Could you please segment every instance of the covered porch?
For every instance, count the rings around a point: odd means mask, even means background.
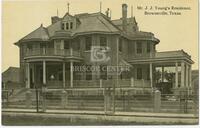
[[[182,90],[191,90],[191,77],[192,65],[194,62],[192,61],[190,56],[182,50],[179,51],[157,52],[155,55],[149,58],[136,59],[129,61],[134,67],[135,69],[134,74],[135,72],[134,77],[141,79],[149,79],[151,83],[151,87],[154,89],[157,82],[165,82],[166,80],[165,72],[166,74],[166,72],[170,73],[171,76],[173,76],[171,81],[172,83],[172,89],[173,91]],[[160,79],[156,79],[158,78],[157,74],[159,70],[160,74]]]

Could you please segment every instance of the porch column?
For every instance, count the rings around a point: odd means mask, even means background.
[[[189,86],[191,89],[192,85],[192,65],[190,65],[189,68]]]
[[[181,62],[181,87],[184,87],[185,80],[185,76],[184,78],[185,74],[185,66],[184,62]]]
[[[31,64],[27,63],[27,83],[26,88],[30,88],[30,65]]]
[[[150,63],[150,82],[151,88],[153,88],[153,84],[152,71],[152,63]]]
[[[66,83],[65,76],[65,62],[63,62],[63,88],[65,88],[65,83],[66,85],[65,81]]]
[[[32,70],[32,81],[35,85],[35,65],[33,63]]]
[[[175,69],[175,88],[178,88],[178,63],[176,61],[175,66],[176,66]]]
[[[186,76],[185,81],[186,79],[185,86],[188,87],[189,87],[188,78],[189,78],[188,74],[188,70],[189,70],[187,63],[186,66]]]
[[[70,87],[73,88],[73,63],[74,62],[70,61]]]
[[[164,66],[160,67],[162,68],[162,82],[164,82]]]
[[[46,84],[46,61],[43,61],[43,84]]]

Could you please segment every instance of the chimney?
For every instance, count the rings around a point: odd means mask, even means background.
[[[127,23],[127,6],[128,8],[127,4],[122,4],[122,27],[123,31],[126,31]]]
[[[52,24],[57,23],[55,22],[59,21],[60,18],[58,16],[54,16],[50,18],[52,19],[51,20]]]
[[[111,9],[107,8],[106,12],[106,16],[109,17],[109,10]]]

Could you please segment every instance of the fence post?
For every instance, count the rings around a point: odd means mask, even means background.
[[[107,88],[105,88],[104,93],[104,110],[105,114],[109,114],[109,113],[111,109],[111,92],[110,88],[105,89]]]
[[[64,90],[63,89],[62,94],[61,104],[63,108],[67,108],[66,107],[68,103],[68,99],[67,92]]]
[[[102,79],[100,79],[100,88],[102,88]]]
[[[30,108],[31,106],[31,91],[29,90],[27,90],[26,95],[26,108]]]
[[[156,90],[154,94],[154,112],[160,112],[161,102],[161,94],[159,90]]]
[[[135,78],[131,77],[131,87],[135,86],[134,85],[134,79]]]
[[[47,93],[46,87],[42,87],[42,111],[45,112],[46,112],[46,91]]]

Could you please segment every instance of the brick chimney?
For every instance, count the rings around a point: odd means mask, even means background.
[[[58,16],[54,16],[50,18],[52,19],[51,20],[52,24],[57,23],[55,22],[59,21],[60,18]]]
[[[123,31],[124,31],[128,30],[126,29],[127,25],[127,6],[128,8],[127,4],[122,4],[122,27]]]

